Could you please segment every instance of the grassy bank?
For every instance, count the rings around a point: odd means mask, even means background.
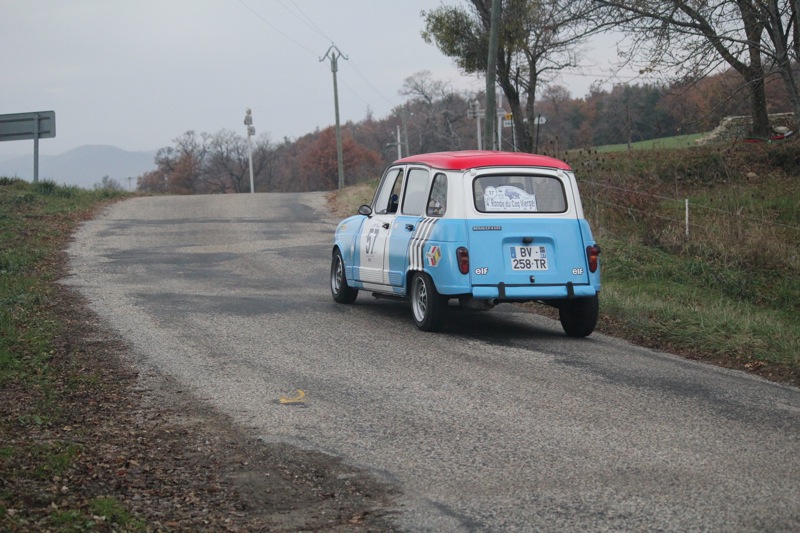
[[[58,265],[59,255],[79,222],[89,217],[96,207],[120,194],[106,191],[88,191],[73,187],[58,186],[52,182],[28,183],[18,179],[0,178],[0,287],[0,387],[23,386],[45,393],[51,376],[48,371],[53,349],[50,342],[60,325],[58,318],[48,314],[48,301],[52,291],[52,283],[62,272]],[[50,417],[46,408],[31,416]]]
[[[796,142],[780,144],[738,144],[731,146],[605,154],[571,153],[570,162],[579,170],[585,208],[600,241],[605,243],[603,308],[608,322],[635,342],[713,361],[726,366],[754,370],[768,377],[798,384],[800,370],[800,149]]]
[[[704,133],[697,133],[677,136],[673,137],[643,141],[632,142],[630,146],[631,150],[649,150],[670,149],[691,147],[695,145],[695,141],[705,135]],[[599,153],[603,153],[624,151],[628,150],[627,142],[622,144],[608,145],[596,148]]]
[[[729,367],[747,370],[777,381],[800,385],[800,186],[800,147],[797,142],[778,144],[743,144],[721,147],[682,147],[686,143],[676,142],[673,149],[623,152],[583,151],[569,152],[564,158],[577,170],[585,213],[602,248],[601,331],[647,346]],[[350,213],[372,193],[346,190],[333,198],[339,214]]]
[[[63,187],[50,182],[28,183],[21,180],[0,177],[0,414],[0,530],[84,531],[102,523],[127,531],[141,530],[141,525],[131,518],[117,501],[109,498],[95,498],[77,503],[76,496],[69,494],[68,476],[86,451],[81,431],[72,431],[64,400],[66,396],[80,396],[98,385],[102,369],[70,371],[70,364],[54,341],[68,327],[68,321],[56,311],[57,289],[54,283],[64,272],[62,251],[79,223],[91,216],[96,209],[120,194],[106,191],[87,191],[72,187]]]

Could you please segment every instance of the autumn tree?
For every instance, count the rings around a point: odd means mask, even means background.
[[[575,127],[571,124],[571,120],[574,116],[574,101],[569,90],[565,87],[560,85],[548,85],[544,89],[537,108],[537,113],[547,117],[547,122],[544,132],[540,135],[538,146],[549,148],[548,155],[553,155],[570,146],[573,140]]]
[[[381,156],[382,166],[385,166],[396,158],[397,150],[397,128],[402,122],[394,112],[383,119],[376,119],[371,109],[368,108],[365,118],[357,123],[348,123],[347,133],[356,144]]]
[[[171,147],[165,147],[158,150],[155,158],[156,170],[146,173],[137,180],[137,189],[154,192],[165,192],[173,194],[191,194],[202,192],[201,179],[202,158],[205,154],[181,150]]]
[[[306,178],[304,190],[332,190],[338,188],[338,162],[337,158],[335,132],[333,128],[329,127],[322,131],[304,153],[300,166],[302,173]],[[380,168],[382,160],[379,154],[375,152],[357,144],[347,132],[348,127],[343,127],[342,143],[343,164],[345,171],[345,185],[354,184],[380,173]]]
[[[673,118],[661,104],[666,88],[649,84],[639,85],[619,84],[614,86],[610,92],[604,92],[593,100],[597,110],[595,122],[593,126],[595,145],[627,143],[629,148],[632,142],[675,135],[676,131]]]
[[[142,184],[155,186],[159,190],[175,194],[191,194],[203,191],[203,168],[208,151],[208,141],[210,136],[205,133],[199,135],[190,130],[174,140],[175,146],[160,148],[156,154],[155,161],[158,169]],[[159,178],[163,180],[163,184],[155,184]]]
[[[518,146],[522,151],[531,152],[534,147],[535,108],[537,89],[559,71],[569,67],[576,67],[581,44],[590,33],[598,29],[587,15],[593,8],[592,4],[574,0],[503,0],[502,6],[496,65],[496,78],[512,111]],[[433,43],[447,56],[455,59],[458,66],[466,73],[486,73],[491,21],[491,0],[471,0],[471,11],[461,7],[443,6],[429,12],[423,12],[426,27],[422,34],[426,42]],[[493,110],[486,113],[493,116]]]
[[[750,115],[750,109],[747,88],[743,86],[741,77],[734,69],[729,69],[722,73],[697,79],[691,78],[679,80],[672,83],[663,98],[663,107],[667,109],[680,132],[710,131],[714,129],[725,116]],[[776,84],[767,82],[768,108],[772,104],[779,104],[786,99],[774,95],[769,99],[770,92],[769,87]]]

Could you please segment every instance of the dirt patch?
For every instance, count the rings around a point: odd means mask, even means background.
[[[259,441],[162,376],[139,377],[126,356],[128,348],[115,333],[105,328],[79,295],[67,288],[55,285],[50,308],[69,325],[56,339],[51,372],[54,382],[48,395],[20,386],[0,390],[0,531],[397,531],[390,521],[395,489],[332,456]],[[49,418],[31,414],[42,412],[53,413]]]

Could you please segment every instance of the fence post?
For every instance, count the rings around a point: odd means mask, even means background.
[[[685,233],[687,240],[689,237],[689,200],[685,198]]]

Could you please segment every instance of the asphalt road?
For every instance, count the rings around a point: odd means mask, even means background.
[[[396,517],[398,527],[419,531],[800,531],[800,390],[644,349],[596,333],[587,339],[567,339],[558,323],[505,304],[488,313],[454,313],[443,334],[422,334],[414,328],[408,304],[361,295],[353,306],[336,305],[330,296],[328,276],[334,220],[326,213],[323,193],[133,198],[117,205],[82,228],[70,250],[72,274],[68,281],[89,297],[95,310],[130,341],[140,367],[172,377],[180,386],[232,418],[267,443],[281,442],[334,455],[398,486],[403,492]],[[293,398],[304,390],[303,406],[280,405],[279,398]]]

